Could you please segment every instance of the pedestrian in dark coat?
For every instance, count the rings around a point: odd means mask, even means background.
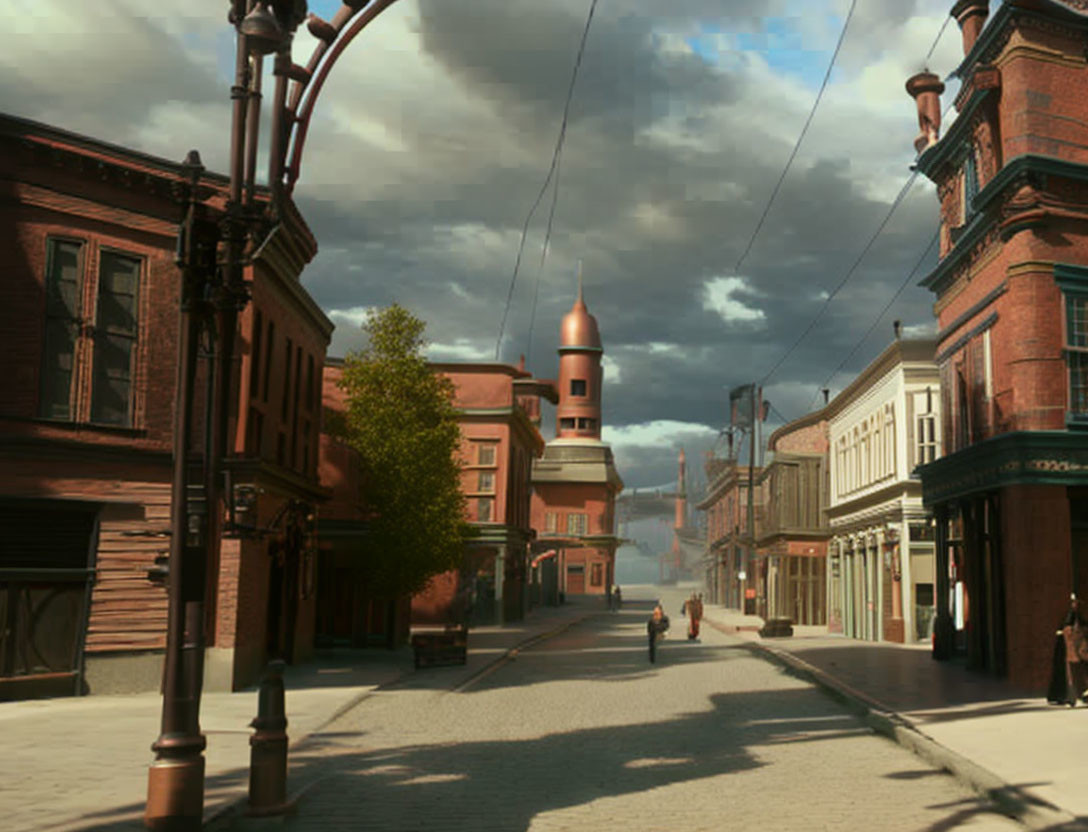
[[[661,605],[657,604],[654,608],[653,612],[647,623],[647,629],[649,652],[649,658],[651,663],[655,662],[656,658],[656,644],[659,639],[663,637],[669,628],[669,619],[664,613]]]
[[[1056,633],[1052,663],[1051,679],[1047,695],[1047,701],[1056,704],[1066,704],[1073,708],[1079,698],[1088,704],[1088,624],[1078,612],[1078,601],[1073,594],[1070,606]]]

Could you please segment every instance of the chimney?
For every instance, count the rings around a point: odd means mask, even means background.
[[[894,336],[896,340],[899,340],[901,336],[901,320],[894,320],[893,323]]]
[[[830,391],[829,388],[823,388],[822,391],[824,403],[826,407],[829,403],[829,395]]]
[[[906,90],[916,101],[920,131],[914,142],[915,151],[919,154],[938,142],[941,113],[940,96],[944,91],[945,87],[938,76],[926,70],[911,77],[906,83]]]
[[[964,55],[968,55],[976,42],[989,14],[989,0],[957,0],[950,13],[955,18],[961,29]]]

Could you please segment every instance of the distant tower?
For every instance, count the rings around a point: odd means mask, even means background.
[[[588,439],[599,440],[601,435],[601,396],[602,378],[601,361],[603,353],[596,319],[588,311],[583,298],[581,273],[579,269],[578,294],[571,311],[562,319],[559,350],[559,401],[557,409],[557,439]]]
[[[675,508],[675,528],[680,529],[686,527],[686,456],[682,447],[679,452],[678,463],[678,475]]]

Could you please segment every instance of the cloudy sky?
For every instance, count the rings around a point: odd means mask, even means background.
[[[827,91],[768,218],[739,272],[735,269],[814,101],[850,5],[849,0],[599,0],[570,109],[550,249],[539,268],[551,191],[534,215],[499,351],[504,362],[525,354],[535,374],[555,377],[558,322],[572,304],[578,260],[584,261],[585,296],[605,341],[605,429],[629,488],[670,481],[679,445],[697,462],[726,422],[728,387],[763,379],[782,358],[847,272],[908,178],[918,121],[903,82],[922,67],[952,0],[859,0]],[[340,356],[360,343],[365,309],[398,300],[426,320],[436,360],[492,360],[523,224],[548,171],[589,0],[400,0],[355,41],[330,76],[317,108],[295,197],[321,245],[303,283],[338,326],[329,353]],[[7,0],[0,8],[9,37],[0,55],[0,109],[176,160],[198,147],[208,167],[225,169],[233,47],[225,0],[103,0],[90,8],[70,0]],[[774,406],[771,425],[805,414],[905,279],[935,233],[936,200],[929,182],[916,182],[862,264],[808,336],[767,380],[764,395]],[[836,392],[888,343],[895,318],[919,334],[932,328],[931,297],[915,279],[829,384]],[[928,65],[944,77],[962,55],[955,23],[947,28]],[[305,64],[315,41],[301,32],[294,59]],[[319,0],[309,8],[330,19],[339,3]]]

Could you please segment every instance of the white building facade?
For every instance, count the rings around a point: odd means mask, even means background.
[[[941,454],[939,377],[934,359],[936,343],[930,339],[897,339],[827,406],[830,486],[827,512],[831,534],[827,558],[828,629],[862,640],[909,642],[930,639],[935,587],[933,527],[923,508],[920,480],[911,474],[917,466],[934,460]]]

